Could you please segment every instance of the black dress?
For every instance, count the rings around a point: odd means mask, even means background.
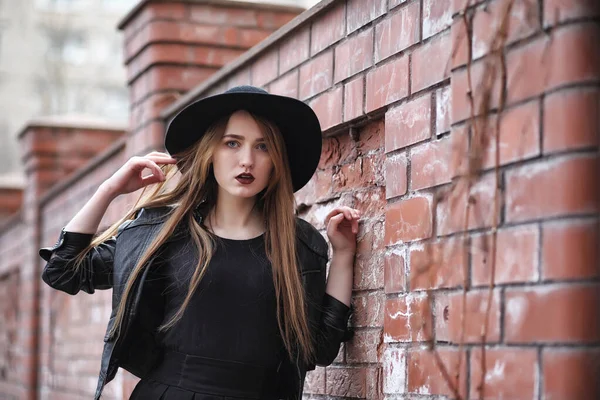
[[[148,376],[140,381],[129,399],[202,400],[247,399],[272,399],[277,384],[276,371],[285,353],[276,318],[276,303],[271,266],[265,251],[264,235],[246,240],[218,239],[215,252],[208,267],[180,321],[163,335],[158,336],[165,350],[165,358]],[[151,279],[158,279],[163,295],[165,312],[164,323],[177,312],[185,297],[198,257],[190,237],[168,242]]]

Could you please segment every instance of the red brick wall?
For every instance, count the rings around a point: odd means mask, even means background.
[[[192,11],[204,3],[146,2],[123,21],[132,99],[132,126],[127,139],[63,186],[53,190],[36,205],[34,181],[25,189],[25,209],[1,230],[0,286],[13,288],[17,269],[20,292],[18,306],[17,338],[10,339],[11,322],[0,328],[0,344],[12,339],[17,353],[31,356],[12,360],[1,354],[0,368],[11,362],[18,368],[5,379],[0,375],[0,395],[69,399],[89,398],[95,386],[101,341],[109,311],[109,292],[73,298],[42,286],[39,300],[29,300],[41,266],[34,243],[53,244],[60,229],[104,180],[131,155],[162,149],[163,121],[193,100],[245,82],[302,99],[315,108],[324,130],[323,155],[314,179],[296,195],[300,214],[324,233],[323,218],[334,205],[347,204],[363,210],[354,280],[355,338],[344,344],[333,365],[309,373],[306,384],[307,398],[396,398],[407,394],[418,400],[440,395],[450,398],[593,399],[598,397],[600,334],[598,272],[598,136],[600,129],[600,60],[596,47],[600,37],[600,7],[590,0],[517,0],[507,18],[503,15],[510,0],[479,2],[465,10],[462,0],[326,0],[224,67],[183,57],[203,46],[201,37],[189,37],[189,24],[206,24]],[[218,40],[244,31],[246,21],[259,21],[257,8],[228,21],[229,28],[212,28]],[[136,380],[123,373],[105,389],[107,398],[126,398]],[[126,209],[133,197],[117,199],[105,217],[106,225]],[[32,310],[39,304],[39,328]],[[211,70],[209,79],[195,72]],[[3,313],[17,313],[3,303]]]

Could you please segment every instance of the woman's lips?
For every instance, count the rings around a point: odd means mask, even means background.
[[[237,178],[236,176],[236,180],[242,184],[247,185],[252,183],[255,179],[255,178],[246,177],[242,177],[238,176]]]

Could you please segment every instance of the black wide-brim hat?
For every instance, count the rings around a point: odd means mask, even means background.
[[[222,93],[201,99],[189,105],[182,110],[169,122],[165,138],[165,147],[171,156],[184,150],[198,141],[204,134],[209,126],[217,120],[238,110],[245,110],[268,119],[277,125],[282,135],[287,153],[294,192],[302,188],[311,178],[319,163],[322,145],[322,134],[319,120],[315,113],[308,105],[301,101],[290,97],[271,94],[264,90],[253,86],[237,86]]]

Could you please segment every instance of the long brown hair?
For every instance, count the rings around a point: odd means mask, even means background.
[[[215,247],[213,235],[194,218],[194,213],[200,205],[209,209],[215,206],[218,186],[211,169],[211,156],[223,136],[229,117],[219,120],[210,127],[198,142],[181,153],[172,156],[177,158],[177,164],[161,166],[166,175],[165,181],[145,187],[140,196],[130,211],[101,234],[80,254],[75,262],[76,269],[83,260],[87,251],[115,235],[121,223],[134,218],[138,210],[151,207],[171,206],[172,210],[161,229],[138,261],[126,282],[116,315],[115,322],[108,335],[112,336],[119,335],[124,315],[127,298],[132,294],[133,283],[142,272],[148,262],[172,234],[183,220],[199,252],[199,259],[191,279],[186,297],[177,312],[159,330],[172,328],[182,316],[210,261]],[[277,319],[280,332],[288,354],[293,355],[293,350],[297,345],[304,361],[309,362],[315,358],[304,303],[305,297],[296,256],[296,225],[294,211],[294,198],[290,172],[284,141],[276,125],[264,118],[251,114],[261,129],[274,167],[267,188],[261,192],[257,201],[266,222],[265,243],[267,255],[271,263],[277,304]],[[180,171],[181,177],[170,191],[165,186]],[[144,192],[153,185],[153,191],[145,197]]]

